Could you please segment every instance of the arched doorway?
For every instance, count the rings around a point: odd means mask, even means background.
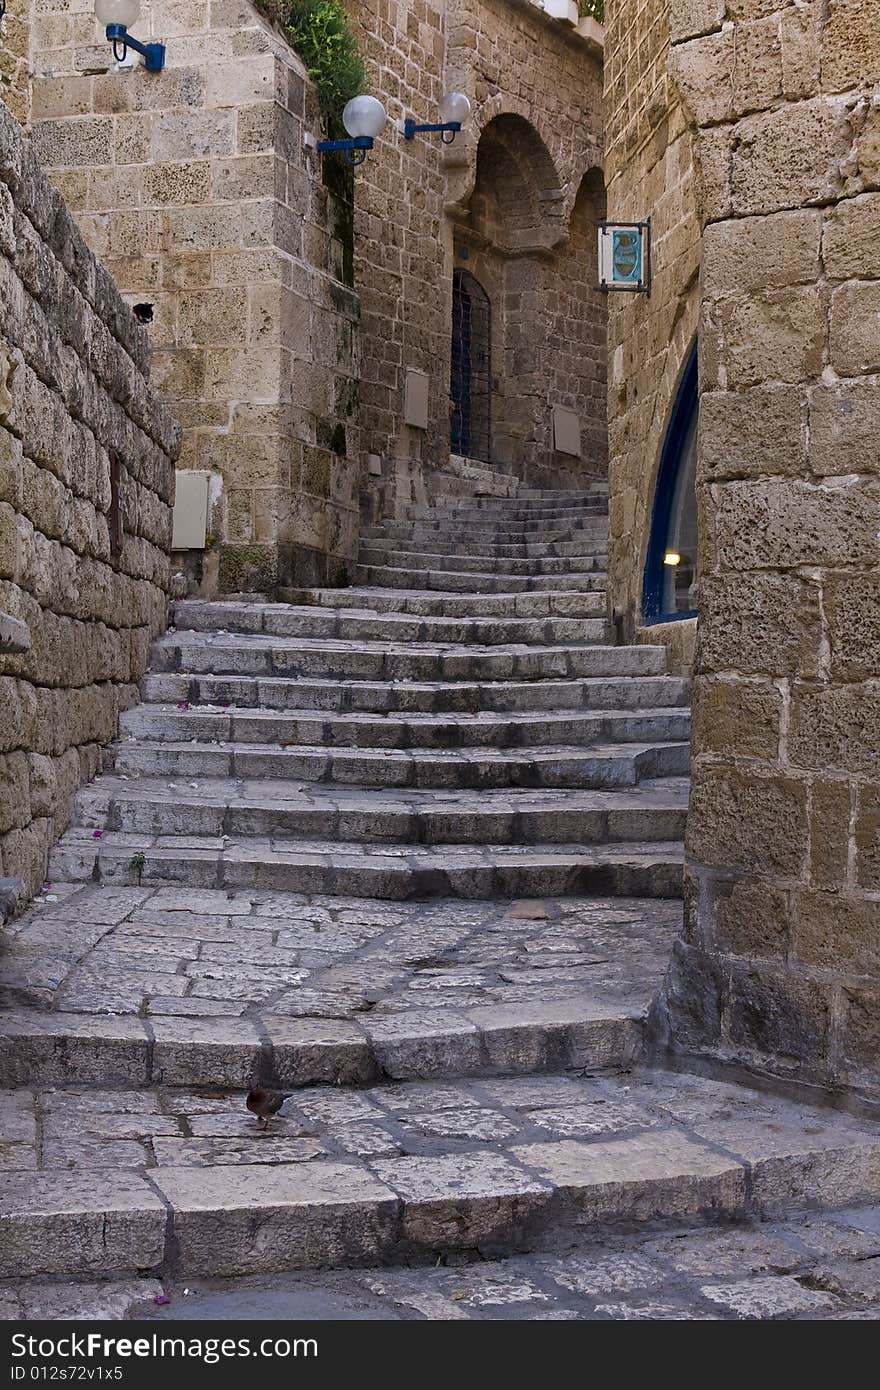
[[[699,411],[697,347],[695,342],[687,359],[669,420],[658,470],[643,588],[643,619],[647,624],[697,616],[697,527],[696,472],[698,415]]]
[[[450,439],[452,453],[486,462],[490,462],[491,444],[491,307],[486,291],[476,278],[467,271],[455,269],[453,276],[450,394],[451,402]]]

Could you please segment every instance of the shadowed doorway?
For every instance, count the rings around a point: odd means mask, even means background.
[[[486,462],[490,462],[491,418],[491,310],[488,296],[479,281],[468,272],[456,269],[453,276],[450,395],[451,399],[451,453]]]

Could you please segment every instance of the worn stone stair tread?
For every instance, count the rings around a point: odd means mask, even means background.
[[[483,644],[466,640],[445,642],[357,638],[359,639],[292,637],[284,634],[233,632],[219,630],[192,632],[184,629],[166,633],[155,642],[156,650],[205,649],[218,654],[228,649],[276,653],[291,651],[335,651],[403,655],[468,654],[496,656],[543,653],[553,657],[571,650],[592,650],[601,643],[584,642],[562,645],[555,643],[521,643]],[[630,650],[644,652],[646,647],[609,647],[615,652]]]
[[[333,786],[277,781],[268,789],[263,781],[236,781],[226,778],[200,779],[195,789],[166,778],[142,777],[135,781],[106,775],[78,793],[76,805],[77,824],[82,828],[214,835],[247,833],[275,837],[323,835],[342,841],[404,841],[421,844],[471,842],[483,844],[568,843],[680,839],[684,831],[688,789],[687,779],[661,778],[625,792],[591,792],[498,790],[454,793],[432,790],[348,792]]]
[[[428,899],[392,903],[358,897],[138,883],[134,881],[118,886],[53,880],[53,892],[17,921],[0,960],[0,992],[8,1008],[0,1016],[0,1071],[5,1085],[62,1084],[100,1079],[118,1084],[244,1084],[262,1057],[285,1086],[317,1081],[362,1083],[383,1074],[418,1077],[499,1069],[526,1073],[561,1064],[577,1039],[582,1065],[624,1064],[640,1046],[641,1022],[681,922],[681,906],[676,901],[633,897],[544,898],[534,901]],[[381,1064],[370,1047],[380,1033],[384,1040]]]
[[[152,728],[202,728],[225,742],[235,738],[237,721],[242,721],[245,730],[264,720],[268,729],[276,731],[283,743],[285,730],[301,719],[311,728],[323,722],[335,730],[366,728],[392,728],[400,734],[440,728],[470,733],[476,727],[486,730],[502,727],[519,730],[577,726],[601,730],[603,721],[626,720],[635,728],[648,728],[654,720],[671,720],[671,727],[681,728],[690,717],[689,706],[642,705],[637,709],[544,710],[538,720],[530,710],[452,710],[445,714],[426,713],[420,710],[398,714],[353,710],[342,712],[316,712],[310,709],[255,709],[246,705],[214,705],[208,702],[184,710],[178,707],[184,701],[169,705],[139,706],[122,714],[120,728],[127,734],[138,733],[140,725],[149,719]],[[464,745],[481,740],[465,738]],[[512,737],[510,744],[516,744],[518,738]]]
[[[491,556],[435,550],[405,549],[388,545],[362,545],[358,564],[365,566],[387,566],[398,570],[425,569],[432,571],[470,572],[513,577],[570,576],[586,573],[594,573],[604,568],[607,559],[606,546],[592,551],[560,557],[519,558],[504,556]]]
[[[548,678],[540,681],[448,682],[385,681],[381,682],[323,679],[304,677],[196,674],[181,672],[150,672],[142,682],[144,699],[150,703],[233,705],[240,709],[272,709],[345,710],[389,714],[419,712],[436,715],[456,711],[473,713],[544,709],[565,710],[612,708],[616,710],[681,708],[687,705],[691,685],[687,678],[662,674],[597,676],[571,680]]]
[[[416,711],[396,714],[359,711],[332,712],[305,709],[266,710],[243,707],[202,704],[186,709],[158,705],[140,706],[124,713],[120,721],[121,733],[130,737],[184,740],[188,737],[206,741],[264,743],[374,747],[414,750],[431,747],[443,752],[490,747],[522,754],[523,748],[550,744],[592,747],[604,742],[684,740],[689,736],[690,714],[688,707],[668,707],[628,710],[609,709],[524,711],[453,711],[440,715]]]
[[[572,616],[563,613],[462,616],[385,612],[339,605],[277,605],[274,612],[244,605],[197,609],[192,605],[177,605],[175,615],[176,632],[264,633],[273,636],[337,637],[343,640],[382,640],[475,642],[487,645],[567,639],[583,640],[588,633],[605,630],[597,625],[605,619],[605,597],[599,592],[585,596],[583,601],[592,611]]]
[[[686,774],[689,769],[689,742],[671,739],[651,742],[597,743],[589,747],[566,745],[519,748],[471,747],[410,749],[296,744],[283,748],[270,743],[163,740],[143,737],[115,745],[110,756],[117,772],[160,772],[170,776],[299,777],[309,781],[339,782],[354,785],[446,787],[533,786],[605,787],[634,785],[643,777]]]
[[[537,679],[616,674],[660,674],[665,668],[665,650],[647,645],[613,646],[601,642],[554,645],[501,644],[492,647],[473,644],[372,641],[344,642],[337,639],[273,638],[265,634],[168,633],[154,645],[153,670],[184,670],[192,674],[304,675],[327,674],[346,679],[435,680]]]
[[[483,899],[493,897],[596,894],[647,897],[672,897],[680,895],[683,852],[679,843],[538,844],[477,846],[446,843],[441,846],[344,843],[322,839],[295,841],[253,837],[156,836],[108,831],[96,840],[85,827],[73,827],[54,849],[49,870],[55,879],[114,883],[175,883],[204,888],[263,888],[289,892],[323,893],[402,900],[426,897]]]
[[[591,610],[597,602],[604,601],[600,590],[567,593],[556,590],[526,594],[487,594],[483,593],[446,595],[427,590],[354,586],[342,589],[283,590],[281,594],[285,601],[298,606],[305,604],[320,607],[356,608],[360,611],[460,618],[481,617],[571,617],[592,616]]]
[[[390,1263],[436,1257],[451,1249],[497,1252],[534,1247],[547,1233],[573,1225],[599,1236],[616,1227],[663,1226],[781,1217],[821,1202],[831,1210],[880,1197],[880,1131],[877,1124],[700,1078],[637,1070],[588,1076],[564,1070],[540,1077],[386,1084],[354,1092],[326,1086],[295,1091],[266,1135],[244,1109],[242,1092],[226,1096],[162,1088],[149,1092],[117,1091],[112,1108],[91,1090],[38,1092],[30,1102],[43,1113],[41,1150],[23,1140],[20,1161],[45,1166],[8,1170],[0,1180],[0,1276],[9,1277],[158,1271],[189,1276],[259,1274],[299,1268]],[[59,1137],[69,1166],[44,1165]]]
[[[379,641],[454,644],[469,642],[487,646],[571,641],[580,643],[606,638],[609,634],[603,597],[598,594],[594,612],[573,617],[563,615],[462,618],[443,616],[383,613],[317,606],[283,608],[266,619],[264,635],[274,637],[330,638],[345,641]],[[245,635],[256,631],[251,614],[228,615],[229,626],[222,631]],[[186,615],[175,630],[182,634],[215,632],[217,627],[209,627]]]
[[[355,570],[355,578],[359,584],[375,584],[380,587],[399,585],[408,589],[427,589],[448,593],[473,592],[507,593],[554,589],[570,592],[605,588],[607,575],[603,569],[579,573],[569,572],[552,575],[515,575],[446,570],[430,570],[422,568],[403,568],[386,565],[366,565],[358,563]]]

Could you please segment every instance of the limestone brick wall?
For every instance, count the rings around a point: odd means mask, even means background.
[[[20,123],[26,124],[29,118],[31,89],[29,61],[30,47],[30,0],[25,3],[8,6],[5,16],[0,22],[0,97]]]
[[[191,574],[205,593],[344,580],[356,548],[358,444],[356,406],[359,365],[357,298],[351,287],[350,209],[334,163],[327,187],[320,158],[303,147],[303,132],[322,133],[314,92],[297,57],[244,0],[145,0],[135,33],[165,40],[168,64],[162,74],[117,70],[92,14],[91,0],[40,0],[33,22],[33,132],[37,151],[65,195],[93,249],[105,260],[128,300],[153,304],[154,383],[173,403],[185,430],[180,466],[209,472],[212,498],[208,550],[189,556]]]
[[[819,1084],[880,1095],[880,793],[880,482],[880,52],[877,4],[864,0],[782,5],[697,0],[675,37],[670,62],[696,131],[704,222],[701,333],[701,420],[698,482],[701,504],[701,578],[695,694],[694,777],[689,827],[686,931],[668,984],[664,1022],[671,1045]]]
[[[97,771],[101,744],[113,738],[119,710],[135,700],[152,638],[164,627],[169,574],[170,502],[179,429],[147,385],[148,343],[105,268],[94,260],[63,201],[39,169],[33,151],[8,109],[0,102],[0,611],[15,621],[0,623],[0,876],[23,878],[32,893],[44,881],[49,843],[66,825],[70,797],[78,785]]]
[[[669,0],[608,0],[605,29],[606,171],[608,217],[612,220],[652,220],[652,294],[611,293],[608,297],[608,406],[610,515],[609,586],[614,614],[622,637],[631,641],[641,624],[643,579],[658,465],[672,405],[697,330],[699,305],[700,224],[694,168],[694,139],[669,71],[670,25],[675,35],[694,6],[670,6]],[[644,631],[649,641],[669,642],[678,654],[686,649],[676,625],[657,624]]]
[[[435,121],[443,90],[463,90],[474,104],[469,126],[447,147],[428,135],[406,143],[391,123],[356,178],[356,271],[363,312],[364,369],[360,392],[363,451],[383,458],[379,509],[422,502],[449,458],[450,343],[453,267],[481,276],[492,301],[495,381],[493,467],[516,471],[539,484],[570,464],[575,477],[604,470],[604,341],[597,304],[583,301],[593,266],[587,258],[580,285],[572,287],[572,265],[559,262],[568,240],[570,220],[584,176],[602,165],[601,48],[593,21],[577,30],[526,0],[352,0],[348,6],[366,57],[372,89],[386,105],[393,122],[411,116],[420,121]],[[585,457],[581,463],[552,455],[550,425],[552,404],[576,406],[584,418]],[[406,368],[429,374],[429,428],[425,431],[406,426],[403,413]],[[562,334],[574,319],[584,350],[574,361]],[[498,118],[521,123],[506,142]]]

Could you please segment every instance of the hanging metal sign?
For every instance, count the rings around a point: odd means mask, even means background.
[[[600,222],[598,231],[599,247],[599,281],[601,289],[650,293],[651,283],[650,248],[650,219],[642,222]]]

